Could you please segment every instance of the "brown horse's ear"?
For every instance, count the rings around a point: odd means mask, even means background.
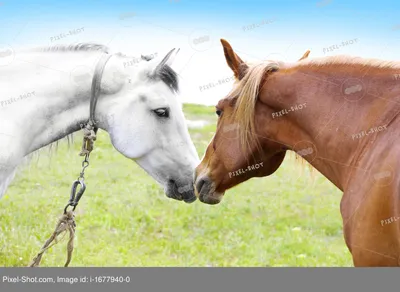
[[[226,40],[222,39],[221,38],[221,42],[223,47],[226,60],[228,65],[232,70],[236,79],[241,80],[245,75],[248,68],[248,67],[244,61],[234,52],[231,46]]]
[[[309,56],[310,52],[310,50],[307,50],[303,55],[298,61],[300,61],[307,58]]]

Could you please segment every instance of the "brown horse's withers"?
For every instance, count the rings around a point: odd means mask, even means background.
[[[352,254],[355,266],[400,266],[400,175],[397,171],[400,165],[400,63],[345,57],[327,57],[316,60],[307,60],[308,52],[296,63],[266,62],[250,65],[245,63],[225,40],[221,40],[227,62],[236,77],[234,88],[228,96],[220,101],[216,107],[219,118],[215,135],[208,147],[201,163],[196,169],[195,186],[198,198],[204,203],[215,204],[220,202],[226,190],[251,178],[270,175],[278,169],[284,158],[287,150],[295,151],[326,177],[342,191],[341,212],[343,220],[345,241]]]

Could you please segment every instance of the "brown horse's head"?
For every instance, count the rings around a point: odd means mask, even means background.
[[[203,158],[195,173],[195,184],[196,194],[202,202],[209,204],[216,204],[220,202],[226,190],[235,186],[253,177],[261,177],[270,175],[276,171],[284,159],[287,147],[279,143],[275,142],[273,133],[266,132],[263,126],[273,122],[271,107],[263,104],[257,96],[264,91],[269,79],[279,69],[279,63],[271,62],[267,65],[249,67],[233,50],[227,41],[221,39],[227,63],[234,73],[236,80],[234,87],[230,94],[219,102],[216,107],[216,113],[219,117],[217,125],[217,130],[207,149]],[[308,57],[308,50],[299,61]],[[255,98],[247,98],[252,95]]]

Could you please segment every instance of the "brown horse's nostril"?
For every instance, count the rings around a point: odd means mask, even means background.
[[[202,188],[206,182],[207,181],[203,178],[201,178],[196,184],[196,188],[199,194],[202,193]]]
[[[201,178],[196,182],[196,189],[198,193],[199,198],[201,198],[205,196],[209,196],[213,191],[213,183],[211,179],[207,176],[205,176]]]

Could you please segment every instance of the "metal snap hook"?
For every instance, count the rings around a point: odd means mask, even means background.
[[[73,182],[70,195],[70,199],[68,203],[64,209],[64,215],[67,211],[68,206],[72,206],[74,211],[86,189],[86,186],[83,180],[77,180]],[[80,186],[80,188],[78,192],[77,191],[78,186]]]

